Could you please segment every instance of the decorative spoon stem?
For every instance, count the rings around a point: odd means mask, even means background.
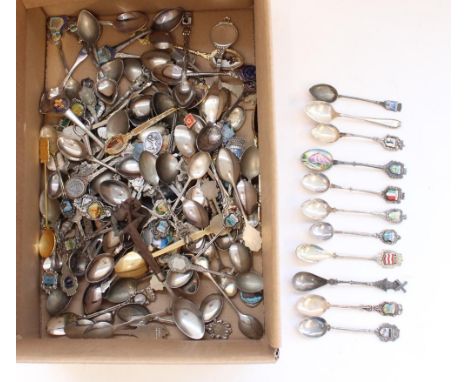
[[[358,134],[344,132],[340,132],[340,137],[350,137],[366,139],[371,140],[380,144],[386,149],[395,151],[396,150],[401,150],[404,146],[403,141],[399,138],[395,136],[388,135],[382,138],[378,137],[374,137]]]
[[[338,113],[339,118],[340,117],[353,119],[365,121],[374,124],[389,128],[397,128],[401,126],[401,121],[395,119],[383,118],[379,118],[367,117],[357,116],[340,113]]]
[[[374,287],[380,289],[384,291],[393,290],[398,291],[400,290],[406,293],[406,289],[404,288],[407,282],[400,282],[399,280],[391,281],[387,280],[389,279],[384,279],[372,282],[366,282],[350,280],[345,280],[329,279],[328,282],[329,285],[343,284],[356,285]]]
[[[381,106],[390,111],[401,111],[402,105],[400,102],[389,100],[382,101],[372,100],[364,98],[351,96],[343,95],[340,94],[338,97],[340,98],[344,98],[357,100],[375,104]]]

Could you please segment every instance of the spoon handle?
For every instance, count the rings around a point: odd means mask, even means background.
[[[77,57],[73,65],[72,66],[68,71],[63,81],[62,82],[62,86],[60,87],[64,88],[66,84],[72,75],[73,73],[82,62],[88,57],[88,53],[86,48],[82,48],[79,52]]]
[[[329,328],[335,330],[353,332],[366,333],[373,334],[374,332],[374,330],[368,329],[360,329],[348,328],[332,326],[329,326]]]
[[[402,107],[401,103],[397,101],[388,100],[382,101],[372,100],[364,98],[351,96],[343,95],[339,95],[338,97],[340,98],[344,98],[357,100],[375,104],[379,105],[383,107],[387,110],[397,112],[401,111]]]
[[[350,231],[348,231],[334,230],[334,233],[337,234],[342,234],[359,236],[368,237],[379,238],[379,234],[362,232]]]
[[[367,282],[348,280],[329,279],[327,283],[331,285],[342,284],[357,285],[374,287],[386,291],[391,290],[400,291],[400,290],[406,293],[405,284],[406,286],[407,282],[400,282],[399,280],[391,281],[385,278],[385,279],[380,280],[372,282]]]
[[[150,30],[146,30],[120,43],[113,46],[112,48],[114,52],[118,52],[124,49],[128,46],[132,44],[134,42],[147,35],[152,31]]]
[[[372,216],[385,217],[387,213],[383,212],[366,211],[347,209],[340,209],[334,208],[333,207],[332,212],[340,212],[357,214],[372,215]]]
[[[382,192],[375,191],[369,190],[360,189],[349,187],[345,187],[334,184],[330,184],[330,188],[345,190],[349,191],[354,192],[366,193],[375,195],[382,196]]]
[[[90,138],[95,142],[97,143],[99,147],[104,148],[104,144],[83,124],[79,118],[75,115],[71,109],[67,109],[64,113],[65,118],[66,117],[82,130]]]
[[[377,258],[375,257],[368,257],[356,255],[350,255],[334,254],[334,256],[333,257],[337,259],[350,260],[356,260],[373,261],[377,261]]]
[[[208,53],[197,50],[191,49],[186,49],[187,52],[196,56],[198,56],[207,60],[209,60],[214,56],[212,53]],[[178,50],[184,50],[185,48],[181,46],[175,45],[173,47]]]
[[[365,163],[353,161],[354,162],[345,161],[335,160],[334,159],[333,164],[344,165],[356,166],[360,166],[378,169],[383,170],[385,170],[386,166],[382,165],[378,165]]]
[[[136,136],[148,128],[152,126],[156,123],[160,121],[170,115],[179,110],[178,108],[171,108],[167,110],[144,122],[135,128],[129,133],[128,134],[129,138],[135,137]]]
[[[381,126],[389,128],[397,128],[401,126],[401,121],[395,119],[383,118],[366,117],[349,115],[349,114],[338,113],[338,116],[346,118],[355,119],[364,121]]]

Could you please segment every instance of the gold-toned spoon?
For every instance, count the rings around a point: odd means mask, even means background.
[[[45,214],[44,213],[45,220],[45,226],[42,230],[38,245],[38,250],[41,257],[44,258],[50,257],[55,248],[56,241],[55,234],[53,229],[49,227],[48,220],[48,196],[47,192],[48,184],[47,169],[47,165],[49,158],[49,140],[46,138],[40,138],[39,146],[40,150],[40,161],[44,166],[44,182]]]
[[[107,140],[104,148],[105,152],[109,155],[116,155],[122,152],[127,146],[130,140],[134,137],[141,133],[148,128],[152,126],[178,110],[178,108],[171,108],[158,115],[144,122],[128,133],[124,134],[119,134],[115,135]]]

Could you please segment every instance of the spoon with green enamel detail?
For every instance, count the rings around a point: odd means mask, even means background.
[[[359,214],[366,214],[381,217],[387,221],[394,224],[398,224],[402,222],[406,217],[401,209],[391,209],[381,212],[365,211],[345,209],[340,209],[332,207],[328,204],[325,200],[316,198],[305,201],[301,206],[301,210],[304,216],[310,219],[315,221],[319,221],[324,219],[331,213],[337,212],[341,212]]]
[[[336,234],[342,234],[376,238],[382,241],[383,243],[393,245],[401,238],[395,230],[389,229],[384,230],[378,233],[369,233],[349,231],[343,231],[335,230],[331,224],[326,222],[318,222],[311,225],[309,232],[312,237],[318,240],[328,240],[332,238]]]
[[[376,305],[353,305],[331,304],[322,296],[313,294],[302,297],[299,301],[296,306],[299,313],[308,317],[314,317],[323,315],[329,308],[355,309],[370,312],[376,312],[384,316],[393,316],[400,315],[403,309],[401,305],[395,302],[386,302]]]
[[[404,194],[401,188],[393,186],[389,186],[381,192],[368,190],[358,189],[350,187],[345,187],[341,186],[331,183],[329,179],[325,174],[321,173],[310,173],[303,176],[302,183],[305,188],[313,193],[323,193],[330,189],[338,189],[356,192],[366,193],[376,195],[381,197],[388,202],[393,203],[400,203],[404,198]]]
[[[395,119],[381,118],[363,117],[340,113],[336,112],[332,106],[329,103],[321,101],[313,101],[307,105],[305,111],[308,117],[314,121],[318,123],[323,123],[328,124],[334,119],[338,117],[354,119],[362,121],[389,128],[397,128],[401,126],[401,122]]]
[[[382,170],[391,178],[400,179],[407,173],[403,163],[395,161],[391,161],[384,165],[376,165],[357,162],[353,162],[334,160],[332,154],[326,150],[318,149],[310,149],[303,153],[301,159],[302,163],[308,168],[314,172],[322,172],[328,170],[334,165],[345,165],[369,167]]]
[[[321,143],[333,143],[344,137],[350,137],[367,139],[379,143],[386,149],[392,151],[403,150],[404,144],[402,140],[396,136],[388,135],[382,138],[378,137],[372,137],[363,135],[344,132],[340,132],[336,127],[330,124],[319,124],[312,128],[311,133],[314,140]]]
[[[338,94],[338,91],[332,86],[328,84],[318,84],[311,87],[309,91],[312,96],[319,101],[322,101],[330,103],[334,102],[338,98],[346,98],[351,99],[358,100],[379,105],[390,111],[398,112],[401,111],[402,105],[400,102],[388,100],[382,101],[378,101],[361,98],[359,97],[349,96]]]
[[[382,342],[394,341],[398,339],[400,331],[395,325],[384,323],[374,330],[366,329],[356,329],[337,327],[331,326],[322,317],[311,317],[303,320],[299,325],[299,332],[304,335],[309,337],[316,338],[321,337],[331,329],[345,331],[375,334]]]
[[[402,255],[393,251],[387,250],[382,251],[379,255],[371,257],[358,256],[354,255],[346,255],[338,254],[335,252],[328,251],[315,244],[300,244],[295,251],[297,257],[301,260],[310,263],[315,264],[324,260],[334,259],[351,260],[373,261],[385,268],[390,268],[400,266],[402,262]]]
[[[392,290],[406,292],[405,287],[408,282],[402,282],[398,280],[390,281],[388,279],[384,279],[372,282],[365,282],[349,280],[326,279],[309,272],[297,272],[294,276],[292,280],[293,287],[298,291],[304,292],[305,291],[309,291],[317,289],[325,285],[331,285],[344,284],[364,286],[374,287],[385,291]]]

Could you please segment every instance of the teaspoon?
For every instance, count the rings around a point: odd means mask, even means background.
[[[346,255],[338,254],[335,252],[328,251],[314,244],[300,244],[295,251],[297,257],[303,261],[314,264],[324,260],[334,259],[353,260],[373,261],[386,268],[390,268],[401,265],[402,261],[402,255],[393,251],[387,250],[382,251],[379,255],[372,257],[368,257],[352,255]]]
[[[398,112],[402,110],[402,105],[400,102],[388,100],[382,101],[378,101],[361,98],[359,97],[349,96],[338,94],[338,91],[332,86],[328,84],[318,84],[311,87],[309,91],[314,98],[321,101],[332,103],[338,98],[345,98],[358,100],[375,104],[379,105],[390,111]]]
[[[318,240],[328,240],[332,238],[336,234],[342,234],[376,238],[382,241],[383,243],[393,245],[401,238],[395,230],[389,229],[384,230],[378,233],[369,233],[350,231],[342,231],[334,230],[333,226],[329,223],[325,222],[320,222],[310,225],[309,232],[311,236]]]
[[[314,172],[322,172],[328,170],[334,165],[345,165],[369,167],[382,170],[391,178],[401,179],[407,173],[403,163],[395,161],[391,161],[384,165],[378,165],[356,162],[334,160],[330,152],[320,149],[310,149],[303,153],[301,159],[302,163],[308,168]]]
[[[299,326],[299,332],[304,335],[309,337],[316,338],[321,337],[331,329],[345,331],[375,334],[382,342],[394,341],[398,339],[400,331],[395,325],[384,323],[374,330],[366,329],[355,329],[330,326],[327,321],[320,317],[310,317],[312,318],[307,318],[302,321]]]
[[[401,223],[406,217],[401,209],[390,209],[382,212],[366,211],[344,209],[340,209],[332,207],[328,204],[325,200],[316,198],[305,201],[301,206],[302,213],[308,218],[315,221],[319,221],[325,219],[330,213],[339,212],[351,213],[360,214],[365,214],[382,217],[384,219],[388,222],[395,224]]]
[[[397,128],[401,126],[401,122],[395,119],[381,118],[363,117],[340,113],[336,112],[332,106],[329,103],[321,101],[313,101],[308,105],[307,105],[305,110],[307,115],[314,121],[318,123],[323,123],[328,124],[334,119],[339,117],[359,120],[385,127],[390,128]]]
[[[311,133],[312,137],[318,142],[323,143],[333,143],[343,137],[351,137],[367,139],[374,141],[381,144],[385,149],[393,151],[399,150],[403,149],[404,145],[403,141],[399,138],[391,135],[387,135],[382,138],[377,137],[373,137],[357,134],[341,132],[334,126],[330,124],[319,124],[312,128]]]
[[[324,298],[322,296],[311,294],[303,297],[299,300],[296,306],[299,313],[305,315],[303,316],[312,317],[321,316],[330,308],[356,309],[371,312],[376,312],[384,316],[394,316],[402,314],[402,306],[395,302],[386,302],[376,305],[353,305],[331,304]]]
[[[114,27],[118,32],[125,33],[133,33],[140,30],[145,27],[148,22],[148,16],[144,13],[137,11],[131,11],[122,13],[116,16],[115,20],[111,21],[105,21],[101,20],[99,21],[101,25]]]
[[[375,191],[358,189],[349,187],[344,187],[331,183],[329,179],[325,174],[321,173],[311,173],[304,176],[302,180],[302,183],[305,188],[313,193],[322,193],[326,191],[331,188],[345,190],[355,192],[359,192],[371,194],[376,195],[381,197],[388,202],[393,203],[400,203],[400,201],[404,199],[404,194],[401,188],[393,186],[389,186],[381,192]]]
[[[298,291],[309,291],[317,289],[325,285],[331,285],[344,284],[364,286],[374,287],[382,290],[386,292],[389,290],[402,291],[406,293],[405,287],[408,282],[400,282],[399,280],[391,281],[384,279],[373,282],[365,282],[349,280],[326,279],[309,272],[297,272],[294,276],[292,282],[294,288]]]

